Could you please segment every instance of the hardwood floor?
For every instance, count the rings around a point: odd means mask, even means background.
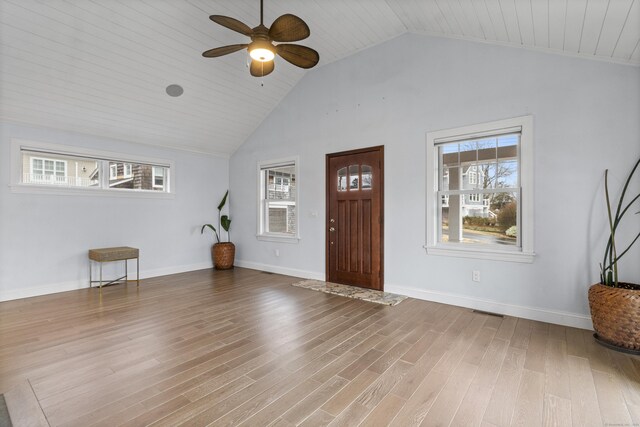
[[[134,285],[82,290],[0,303],[0,394],[28,382],[51,426],[171,426],[184,425],[246,426],[340,425],[386,426],[443,425],[470,426],[547,425],[551,426],[626,425],[640,424],[640,360],[596,345],[590,332],[510,317],[501,318],[451,306],[411,299],[390,307],[292,287],[295,278],[237,268],[232,271],[198,271],[142,281],[139,289]]]

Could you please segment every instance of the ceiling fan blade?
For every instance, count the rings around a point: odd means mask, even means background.
[[[319,55],[317,51],[308,47],[294,44],[280,44],[275,46],[277,54],[278,54],[287,61],[296,66],[307,69],[315,66],[319,61]]]
[[[263,62],[252,60],[250,66],[250,72],[252,76],[257,77],[262,77],[267,75],[271,73],[274,69],[274,61],[269,61]]]
[[[250,37],[252,34],[252,30],[250,27],[238,20],[230,17],[219,15],[211,15],[209,18],[214,22],[225,27]]]
[[[310,30],[306,23],[300,18],[292,14],[284,14],[276,19],[269,30],[269,37],[276,42],[285,42],[300,41],[310,36]]]
[[[205,57],[217,57],[229,54],[243,49],[248,47],[248,44],[234,44],[236,45],[231,45],[215,48],[206,51],[201,54]]]

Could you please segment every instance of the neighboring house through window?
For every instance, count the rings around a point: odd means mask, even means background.
[[[297,202],[298,196],[297,175],[297,158],[279,161],[263,162],[258,163],[259,186],[258,217],[258,240],[298,241],[298,227]]]
[[[460,128],[427,133],[427,240],[426,249],[429,254],[446,255],[526,262],[533,262],[533,178],[532,171],[533,155],[532,120],[531,116],[522,117]]]
[[[67,169],[67,161],[62,160],[43,158],[31,157],[30,175],[23,177],[30,182],[45,184],[50,184],[57,185],[66,183]]]

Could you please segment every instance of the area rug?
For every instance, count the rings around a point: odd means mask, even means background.
[[[305,280],[291,284],[294,286],[335,295],[347,297],[391,306],[395,306],[407,298],[406,296],[374,290],[367,289],[358,287],[315,280]]]

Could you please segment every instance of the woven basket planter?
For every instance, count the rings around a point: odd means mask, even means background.
[[[640,286],[632,284],[623,284],[624,288],[614,288],[600,284],[596,284],[590,287],[588,296],[593,326],[597,334],[597,338],[607,346],[616,348],[622,351],[633,352],[640,352]]]
[[[230,242],[225,242],[223,243],[217,243],[212,246],[212,256],[214,264],[214,268],[218,270],[224,270],[233,268],[234,264],[235,250],[235,245]]]

